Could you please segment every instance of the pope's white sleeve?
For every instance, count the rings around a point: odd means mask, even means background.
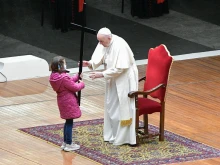
[[[89,64],[91,64],[87,67],[91,70],[94,70],[99,67],[99,66],[103,64],[103,59],[102,59],[97,63],[96,63],[92,60],[89,61]]]
[[[102,72],[104,77],[104,78],[108,79],[111,78],[116,77],[126,70],[126,69],[112,68],[110,69],[108,69]]]
[[[95,70],[93,68],[93,63],[91,59],[89,62],[89,66],[87,67],[91,70]]]

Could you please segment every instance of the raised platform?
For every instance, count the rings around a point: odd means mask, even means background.
[[[5,82],[15,80],[27,79],[34,78],[44,77],[49,75],[50,73],[49,69],[49,65],[46,60],[40,58],[32,55],[25,55],[23,56],[8,57],[6,58],[0,58],[0,82]]]

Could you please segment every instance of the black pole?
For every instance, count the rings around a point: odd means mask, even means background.
[[[73,23],[70,24],[72,25],[76,28],[85,30],[84,31],[84,32],[88,32],[88,33],[96,35],[96,30],[86,27],[84,27],[81,25]]]
[[[81,31],[81,37],[80,52],[80,57],[79,72],[79,76],[82,72],[82,67],[83,57],[84,51],[83,53],[84,39],[84,29],[82,28]],[[83,28],[84,27],[86,22],[85,15],[86,7],[86,3],[84,3],[83,6],[83,11],[82,16],[83,20],[82,22],[82,26]],[[80,106],[81,96],[81,91],[79,91],[78,94],[78,103]]]
[[[124,0],[122,0],[121,13],[124,13]]]
[[[78,72],[79,76],[82,72],[83,58],[84,51],[83,53],[83,51],[84,47],[83,49],[84,43],[84,34],[85,32],[96,35],[96,30],[88,28],[87,26],[86,28],[86,4],[84,0],[82,15],[81,13],[81,16],[82,20],[81,25],[73,23],[70,24],[75,28],[77,28],[81,30],[81,39],[80,50],[79,65],[79,74]],[[80,106],[81,95],[81,91],[78,91],[78,103]],[[79,79],[81,79],[80,76]]]
[[[44,4],[45,6],[44,1],[46,0],[42,0],[41,4],[42,3],[41,19],[41,26],[43,26],[44,22]]]

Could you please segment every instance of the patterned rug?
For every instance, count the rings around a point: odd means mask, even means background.
[[[80,150],[75,151],[75,152],[88,158],[105,165],[140,165],[155,165],[168,164],[189,161],[193,161],[201,159],[205,159],[217,157],[220,157],[220,150],[211,147],[186,138],[175,134],[169,131],[165,131],[165,141],[159,142],[157,138],[146,142],[137,147],[131,147],[127,145],[117,146],[113,146],[113,145],[103,141],[103,119],[94,119],[96,120],[91,120],[75,122],[73,132],[74,136],[75,136],[73,140],[81,146]],[[63,130],[63,124],[57,124],[53,125],[49,125],[18,129],[23,132],[39,138],[59,146],[61,145],[63,140],[62,136]],[[152,132],[157,132],[158,128],[154,126],[150,125],[148,129]]]

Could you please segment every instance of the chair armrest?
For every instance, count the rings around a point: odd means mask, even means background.
[[[137,81],[140,82],[144,80],[146,80],[146,76],[144,77],[142,77],[142,78]]]
[[[167,86],[164,84],[159,84],[159,85],[147,91],[132,91],[128,93],[128,97],[133,98],[135,96],[141,95],[146,96],[155,91],[161,88],[163,88]]]

